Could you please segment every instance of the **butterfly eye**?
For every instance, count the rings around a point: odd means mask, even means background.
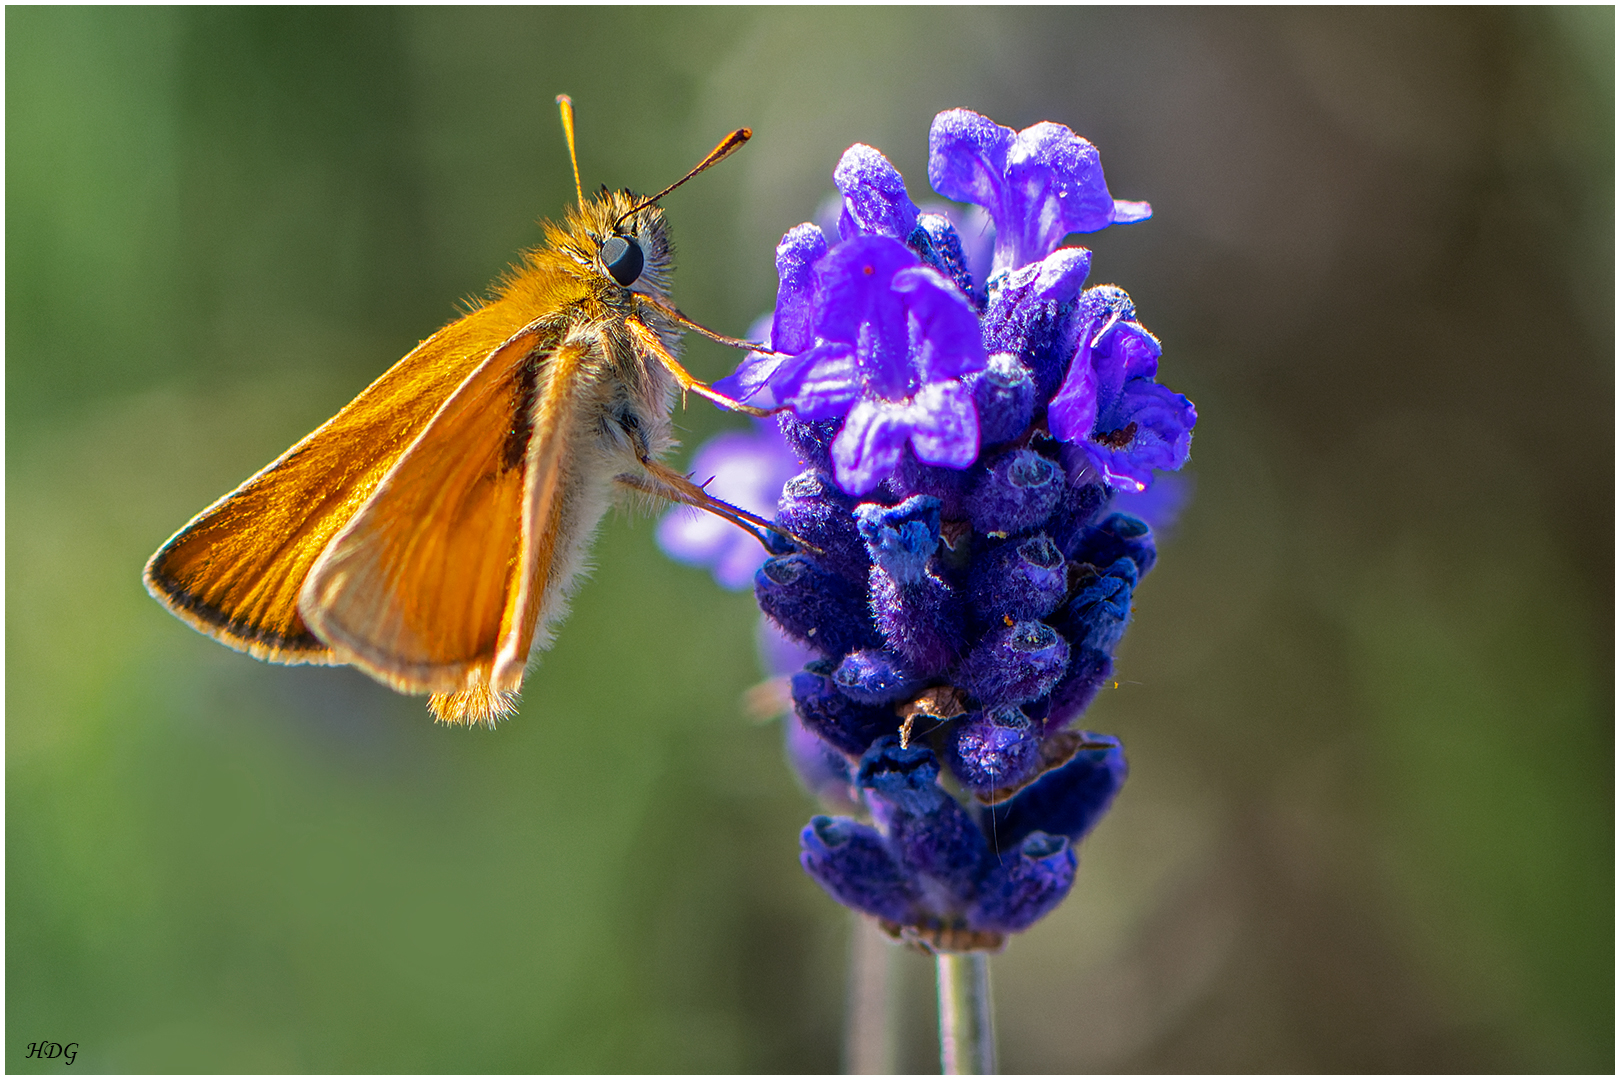
[[[644,266],[644,257],[639,245],[634,239],[613,235],[604,242],[600,250],[600,257],[609,274],[622,286],[628,287],[638,279]]]

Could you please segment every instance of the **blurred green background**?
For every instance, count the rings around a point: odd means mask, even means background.
[[[995,959],[1003,1067],[1011,1071],[1612,1071],[1614,1066],[1613,543],[1613,10],[210,10],[9,8],[6,13],[7,1070],[29,1071],[28,1040],[79,1041],[78,1071],[834,1071],[850,922],[797,868],[796,832],[813,810],[781,764],[778,729],[746,720],[738,698],[755,679],[752,601],[660,556],[645,516],[609,517],[595,571],[513,720],[494,733],[435,728],[422,707],[346,670],[269,667],[215,645],[163,612],[140,588],[140,564],[175,528],[324,419],[494,278],[573,193],[552,97],[575,96],[584,181],[651,190],[675,178],[733,126],[755,129],[748,150],[669,200],[683,309],[735,334],[773,302],[773,243],[828,195],[838,153],[857,140],[884,148],[922,202],[930,116],[963,104],[1015,126],[1056,119],[1098,142],[1115,196],[1153,201],[1153,221],[1092,236],[1095,280],[1123,283],[1166,346],[1163,378],[1199,403],[1194,499],[1141,592],[1113,690],[1087,723],[1125,738],[1134,774],[1112,814],[1083,847],[1081,880],[1064,908]],[[906,957],[903,1070],[935,1069],[927,963]],[[696,400],[679,418],[689,446],[736,421]],[[687,350],[694,371],[716,378],[736,357],[699,341]]]

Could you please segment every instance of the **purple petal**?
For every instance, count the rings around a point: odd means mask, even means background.
[[[1066,303],[1078,295],[1088,275],[1092,257],[1090,250],[1082,247],[1063,247],[1052,252],[1035,265],[1036,272],[1031,282],[1030,299],[1043,302]]]
[[[713,389],[738,401],[750,403],[762,408],[773,409],[780,404],[770,385],[793,357],[776,354],[750,352],[733,373],[715,381],[712,385]]]
[[[1010,184],[1027,196],[1053,200],[1049,207],[1040,210],[1034,201],[1026,205],[1032,217],[1049,217],[1071,232],[1092,232],[1105,227],[1113,221],[1114,202],[1108,193],[1096,147],[1064,125],[1042,122],[1020,131],[1008,155],[1007,173]]]
[[[870,491],[896,467],[910,435],[905,406],[880,399],[863,399],[853,406],[833,446],[832,454],[837,482],[842,489],[851,495],[862,495]]]
[[[1159,359],[1162,353],[1162,347],[1157,338],[1138,323],[1131,322],[1119,325],[1110,336],[1113,340],[1105,339],[1101,347],[1109,349],[1109,356],[1118,356],[1126,378],[1153,377],[1157,372]]]
[[[1135,378],[1152,377],[1156,374],[1162,347],[1155,336],[1136,322],[1124,322],[1102,328],[1101,332],[1088,327],[1084,332],[1088,339],[1092,364],[1097,371],[1099,401],[1106,402],[1112,400],[1127,381]]]
[[[827,254],[828,244],[820,229],[810,222],[793,227],[783,238],[776,248],[776,265],[779,277],[779,288],[770,341],[771,347],[780,352],[793,353],[802,352],[813,344],[811,332],[812,306],[815,284],[814,265]]]
[[[898,398],[910,393],[912,379],[908,361],[910,343],[904,304],[892,286],[894,277],[901,269],[919,264],[916,255],[899,242],[886,237],[870,236],[846,241],[833,248],[817,267],[817,308],[814,326],[819,339],[855,345],[861,372],[870,387],[883,396]]]
[[[780,404],[768,387],[768,383],[786,358],[756,351],[748,353],[733,374],[716,381],[712,387],[737,400],[751,403],[763,408],[774,409]],[[747,334],[747,340],[769,344],[774,316],[773,312],[760,317],[751,325]]]
[[[914,369],[925,383],[952,378],[983,370],[987,362],[977,315],[970,303],[955,286],[932,268],[917,266],[902,269],[894,276],[892,288],[903,297],[906,308],[917,329],[915,354],[911,358]]]
[[[834,172],[835,183],[844,198],[843,214],[840,220],[840,235],[846,240],[857,234],[886,236],[903,242],[917,225],[918,209],[908,196],[903,178],[882,153],[865,144],[855,144],[845,151]],[[845,232],[845,219],[855,231]]]
[[[1070,366],[1064,382],[1048,406],[1048,423],[1051,434],[1062,442],[1079,443],[1091,433],[1097,414],[1097,377],[1090,358],[1089,341],[1085,341]]]
[[[1103,478],[1118,490],[1139,492],[1146,489],[1156,469],[1171,471],[1181,468],[1189,455],[1192,430],[1197,421],[1195,406],[1186,397],[1148,379],[1138,378],[1127,383],[1117,404],[1103,411],[1096,421],[1096,430],[1082,446]]]
[[[1015,138],[1014,132],[971,110],[953,109],[937,114],[930,127],[929,178],[935,191],[945,198],[977,204],[988,209],[994,218],[1001,208],[1008,152]]]
[[[852,346],[839,342],[823,342],[800,356],[791,358],[779,369],[772,390],[779,400],[792,408],[800,420],[830,419],[843,416],[862,391],[862,380],[857,354]]]
[[[1054,249],[1068,233],[1096,231],[1112,222],[1113,202],[1106,189],[1096,148],[1061,124],[1041,123],[1019,132],[1008,154],[1005,213],[997,218],[998,231],[996,269],[1013,268],[1043,257]]]
[[[1121,200],[1115,198],[1112,222],[1116,224],[1132,223],[1148,219],[1152,214],[1152,208],[1148,202]]]
[[[918,257],[899,242],[886,237],[866,236],[844,241],[832,249],[817,267],[817,311],[814,329],[824,339],[856,344],[860,337],[862,324],[882,319],[904,319],[891,288],[895,274],[905,267],[919,265]],[[885,327],[888,332],[904,335],[903,325],[897,329]]]
[[[978,417],[971,390],[954,380],[926,384],[913,400],[907,412],[911,431],[911,445],[918,459],[925,464],[965,469],[977,458],[979,447]]]
[[[978,422],[971,392],[959,382],[947,381],[927,384],[914,398],[897,402],[884,399],[863,399],[853,407],[832,449],[835,474],[840,487],[849,494],[863,495],[894,470],[908,441],[921,462],[961,469],[971,464],[978,454]]]
[[[1049,254],[1068,233],[1097,231],[1112,223],[1142,220],[1152,214],[1148,204],[1114,200],[1108,192],[1096,147],[1065,126],[1045,121],[1016,133],[968,110],[953,110],[937,115],[930,133],[930,180],[941,195],[978,204],[989,210],[996,226],[996,251],[992,274],[1028,264]]]

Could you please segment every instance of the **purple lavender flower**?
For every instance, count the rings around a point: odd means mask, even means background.
[[[936,191],[947,198],[978,204],[989,211],[997,229],[992,275],[1042,259],[1069,233],[1097,231],[1111,224],[1144,220],[1152,214],[1148,203],[1114,200],[1107,191],[1096,147],[1064,126],[1047,122],[1016,132],[968,109],[953,109],[937,115],[930,130],[929,178]]]
[[[1129,297],[1111,286],[1104,306],[1080,322],[1079,345],[1063,383],[1047,409],[1053,436],[1081,447],[1096,472],[1114,488],[1132,493],[1145,492],[1156,470],[1177,470],[1186,462],[1197,411],[1189,400],[1154,381],[1161,349],[1157,339],[1134,321],[1121,321],[1119,308],[1130,309]]]
[[[965,261],[953,230],[934,215],[923,225],[899,175],[879,152],[858,144],[845,153],[834,176],[845,201],[839,224],[842,241],[829,251],[819,227],[806,223],[790,231],[777,248],[779,291],[771,342],[775,354],[754,353],[717,388],[746,402],[788,406],[800,421],[842,420],[830,450],[836,480],[849,494],[864,495],[899,464],[907,447],[922,463],[965,469],[979,453],[978,418],[972,396],[959,377],[984,369],[986,361],[976,310],[954,278],[966,278]],[[931,256],[927,265],[912,244]]]
[[[793,758],[812,789],[857,798],[867,817],[816,817],[801,835],[803,867],[840,902],[879,918],[892,933],[941,951],[992,948],[1060,904],[1075,879],[1077,843],[1104,813],[1126,778],[1118,741],[1069,727],[1110,679],[1136,588],[1157,559],[1153,529],[1113,504],[1185,462],[1196,414],[1190,402],[1156,382],[1161,348],[1117,286],[1085,287],[1091,252],[1057,246],[1066,235],[1148,217],[1147,205],[1111,199],[1093,146],[1055,123],[1015,132],[962,109],[937,116],[930,137],[930,175],[939,194],[979,204],[995,223],[995,253],[988,281],[947,215],[918,209],[895,167],[874,148],[854,145],[837,164],[837,244],[809,223],[789,231],[777,249],[779,288],[766,351],[751,354],[721,389],[783,412],[779,426],[798,464],[777,498],[776,523],[803,545],[760,565],[753,581],[761,608],[788,640],[815,655],[791,680]]]
[[[983,368],[985,360],[976,314],[958,289],[899,242],[882,236],[858,236],[833,248],[814,266],[815,288],[809,300],[814,344],[777,364],[765,384],[801,420],[844,419],[830,451],[837,481],[850,494],[865,494],[898,464],[908,444],[921,462],[965,468],[978,453],[978,423],[972,395],[957,377]]]

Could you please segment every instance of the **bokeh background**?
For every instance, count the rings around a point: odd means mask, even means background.
[[[495,733],[435,728],[422,707],[346,670],[275,668],[220,648],[163,612],[140,588],[140,564],[179,525],[325,418],[487,284],[573,195],[553,95],[575,96],[584,180],[651,190],[675,178],[731,127],[752,126],[750,147],[667,202],[680,253],[676,297],[708,325],[739,333],[774,300],[773,243],[831,193],[831,167],[850,142],[879,145],[924,196],[927,126],[936,110],[965,104],[1014,126],[1061,120],[1099,144],[1113,194],[1153,202],[1153,221],[1094,235],[1094,280],[1122,283],[1166,346],[1163,379],[1199,403],[1192,500],[1139,595],[1116,689],[1098,700],[1087,724],[1123,736],[1134,773],[1114,811],[1083,847],[1081,880],[1065,907],[994,960],[1003,1067],[1013,1071],[1612,1071],[1614,1064],[1613,728],[1614,20],[1613,10],[325,10],[12,8],[6,12],[6,1068],[27,1072],[27,1040],[78,1041],[77,1071],[835,1071],[851,923],[797,868],[795,833],[814,809],[781,764],[778,728],[747,719],[738,699],[755,680],[752,601],[659,554],[646,516],[610,516],[575,612],[528,686],[521,715]],[[901,958],[902,1070],[936,1069],[927,961]],[[679,418],[689,447],[737,421],[696,400]],[[712,379],[737,358],[698,341],[689,365]]]

